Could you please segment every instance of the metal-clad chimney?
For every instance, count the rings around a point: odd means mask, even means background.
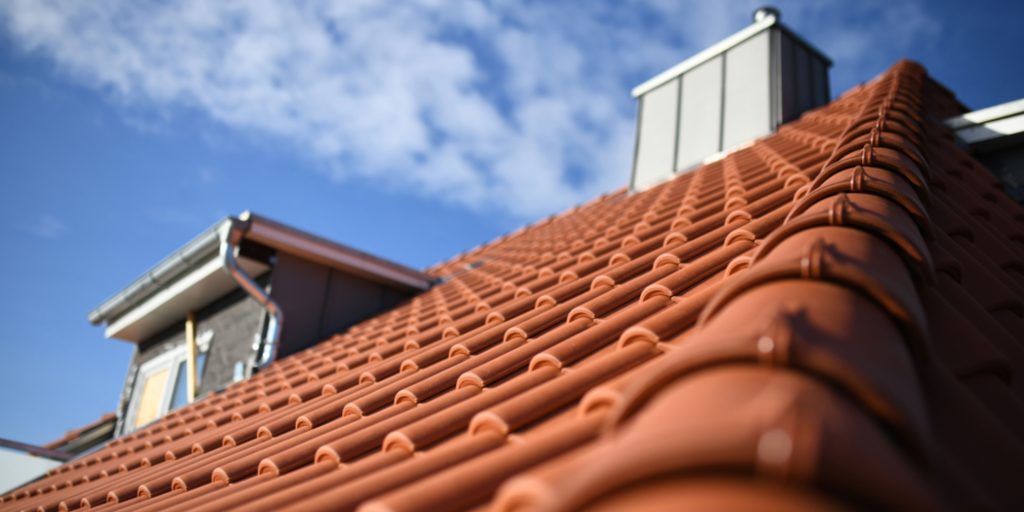
[[[831,60],[780,22],[779,10],[763,6],[753,13],[753,24],[639,85],[631,92],[638,101],[637,135],[631,182],[631,189],[644,189],[689,169],[721,153],[773,132],[779,125],[796,118],[805,111],[827,103],[830,97],[828,75]]]

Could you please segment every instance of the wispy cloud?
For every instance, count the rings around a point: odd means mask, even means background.
[[[535,2],[515,0],[441,2],[304,1],[300,2],[183,0],[175,2],[100,0],[89,2],[50,0],[11,0],[0,4],[0,22],[18,46],[53,60],[68,76],[107,92],[132,111],[181,107],[196,109],[228,127],[277,138],[316,158],[334,179],[365,175],[383,184],[477,209],[494,209],[529,219],[624,184],[628,175],[635,109],[626,94],[631,85],[745,25],[754,2],[635,0],[623,2]],[[919,2],[901,4],[901,17],[873,16],[865,38],[894,32],[897,44],[908,44],[931,27]],[[820,18],[845,26],[830,10],[839,5],[830,1],[784,6],[785,15],[795,21]],[[890,12],[890,4],[875,0],[857,3],[867,14]],[[841,48],[854,46],[849,28],[826,38]],[[905,19],[926,21],[907,25]]]
[[[52,214],[44,213],[24,220],[15,224],[14,228],[35,237],[46,240],[57,240],[67,233],[68,229],[66,224],[58,217]]]
[[[215,182],[218,178],[218,174],[217,170],[211,167],[203,167],[198,170],[198,177],[199,183],[204,185],[208,185]]]

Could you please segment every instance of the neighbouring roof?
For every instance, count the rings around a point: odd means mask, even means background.
[[[73,453],[80,453],[79,448],[88,449],[87,446],[95,446],[93,438],[104,438],[109,439],[112,435],[117,415],[113,412],[107,412],[95,421],[78,428],[68,431],[60,438],[43,445],[43,447],[48,449],[69,451]]]
[[[1024,99],[1019,99],[983,109],[963,114],[947,120],[946,125],[951,128],[959,139],[970,146],[996,144],[1002,139],[1015,139],[1013,143],[1018,143],[1024,131]]]
[[[1024,344],[1024,210],[1002,192],[997,179],[959,148],[940,120],[963,112],[961,106],[917,64],[902,61],[885,74],[747,147],[640,194],[613,193],[482,246],[429,270],[445,281],[408,302],[172,414],[3,497],[0,509],[218,510],[465,510],[489,505],[496,510],[716,510],[913,510],[1020,509],[1024,506]]]

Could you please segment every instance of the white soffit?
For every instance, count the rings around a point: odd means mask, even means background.
[[[970,145],[976,144],[1009,136],[1024,133],[1024,98],[972,112],[946,120],[945,124],[952,129],[961,140]]]
[[[237,284],[232,279],[224,270],[220,257],[214,257],[162,289],[116,319],[108,324],[105,333],[108,338],[115,338],[138,343],[175,322],[182,321],[189,311],[197,310],[236,288]],[[270,269],[267,265],[244,257],[238,257],[239,264],[250,276],[257,277]]]

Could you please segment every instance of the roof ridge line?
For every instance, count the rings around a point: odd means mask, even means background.
[[[927,358],[922,339],[928,327],[921,324],[920,303],[909,270],[898,262],[879,260],[855,269],[846,267],[839,255],[850,257],[866,256],[850,243],[870,245],[874,251],[889,249],[892,243],[875,227],[865,224],[850,204],[868,203],[860,197],[866,194],[900,211],[905,207],[869,188],[836,189],[823,196],[812,192],[823,189],[829,177],[875,166],[890,168],[906,164],[921,146],[892,148],[879,145],[890,115],[920,119],[918,113],[906,108],[906,104],[919,104],[923,68],[908,61],[900,61],[874,83],[858,117],[849,122],[829,156],[811,181],[798,190],[786,223],[801,229],[776,230],[761,244],[743,275],[727,281],[705,306],[695,331],[684,346],[693,347],[702,344],[701,338],[725,336],[735,338],[738,332],[752,332],[731,322],[725,334],[716,323],[742,295],[772,283],[815,282],[870,298],[877,309],[904,326],[899,337],[919,338],[888,349],[894,350],[912,390],[915,386],[911,357]],[[625,460],[643,456],[646,436],[631,435],[643,429],[655,396],[674,396],[672,390],[688,382],[683,374],[708,372],[708,361],[697,357],[693,350],[668,351],[629,387],[606,424],[606,456],[618,457],[616,467],[596,464],[586,457],[559,482],[552,509],[565,510],[577,508],[605,494],[671,469],[634,460],[628,466],[638,470],[626,473],[617,469]],[[919,393],[898,401],[882,387],[875,389],[855,389],[852,393],[890,400],[892,407],[867,411],[864,404],[843,414],[860,414],[865,421],[878,415],[922,436],[921,445],[912,445],[910,454],[884,453],[897,467],[899,490],[866,474],[866,479],[883,489],[845,488],[850,493],[893,508],[939,509],[936,498],[917,471],[915,462],[925,456],[928,434],[920,415],[925,401]],[[804,343],[799,316],[815,308],[812,289],[805,298],[793,297],[775,313],[767,313],[769,320],[761,335],[752,335],[752,346],[769,367],[800,365],[813,381],[823,377],[810,361],[798,361],[798,355],[787,349],[790,345]],[[804,461],[808,455],[789,448],[781,455],[772,455],[770,447],[784,442],[787,448],[804,441],[791,422],[767,423],[760,435],[757,466],[761,472],[811,478]],[[531,499],[517,494],[539,491],[534,485],[511,485],[498,501],[506,504]],[[902,169],[907,176],[927,173],[925,168]],[[864,236],[849,238],[833,230],[852,230]],[[851,155],[840,149],[863,142],[862,147]],[[691,462],[682,457],[674,457],[679,470]],[[725,359],[710,367],[736,365],[736,360]],[[904,187],[913,194],[926,193],[924,188]],[[900,227],[907,232],[919,229],[913,223]],[[906,199],[914,204],[928,199],[914,196]],[[923,126],[919,121],[915,126],[923,138]],[[805,414],[818,414],[804,409],[790,409]],[[815,222],[799,222],[817,215]],[[814,450],[828,450],[829,446],[815,446]],[[895,279],[897,287],[886,286]],[[809,209],[803,200],[813,203]]]

